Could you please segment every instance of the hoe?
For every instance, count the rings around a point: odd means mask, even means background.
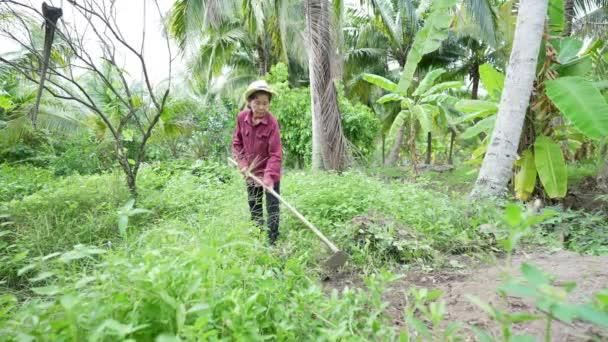
[[[249,169],[242,170],[246,176],[250,178],[265,189],[269,193],[279,200],[290,211],[309,229],[328,247],[332,254],[332,255],[325,263],[327,267],[334,269],[342,267],[345,263],[348,257],[346,253],[340,250],[300,213],[271,188],[265,186],[260,179],[251,173]],[[234,166],[238,167],[238,164],[233,159],[229,158],[228,159]]]

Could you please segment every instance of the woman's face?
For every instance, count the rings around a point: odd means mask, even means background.
[[[266,113],[268,111],[268,107],[270,102],[269,96],[267,94],[261,93],[256,95],[256,97],[252,99],[249,103],[249,105],[252,110],[254,116],[257,117],[263,117]]]

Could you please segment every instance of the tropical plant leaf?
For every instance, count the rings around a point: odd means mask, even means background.
[[[368,82],[381,88],[391,92],[395,92],[397,88],[396,84],[390,80],[381,76],[372,74],[365,73],[363,76],[363,79]]]
[[[497,70],[489,64],[485,63],[479,67],[480,77],[482,83],[491,98],[496,102],[500,101],[501,94],[504,86],[505,75]]]
[[[522,201],[526,201],[529,197],[533,191],[536,183],[536,179],[537,175],[536,167],[534,163],[534,156],[531,150],[528,149],[523,152],[520,161],[520,169],[515,178],[515,185],[516,197]]]
[[[420,103],[445,104],[453,105],[460,100],[457,97],[442,93],[438,93],[440,94],[435,94],[426,96],[420,100]]]
[[[608,79],[604,80],[602,80],[594,82],[593,81],[593,86],[600,90],[604,90],[608,89]]]
[[[574,59],[564,64],[554,66],[555,71],[557,71],[560,77],[573,76],[585,76],[592,72],[593,68],[593,63],[592,59],[588,56],[583,57]]]
[[[425,93],[431,88],[438,77],[445,73],[445,69],[439,68],[441,69],[436,69],[429,72],[428,72],[420,83],[416,90],[414,91],[412,95],[415,96],[419,96]]]
[[[388,136],[387,137],[392,140],[397,136],[397,133],[399,129],[406,121],[410,116],[410,111],[408,110],[401,110],[396,116],[388,132]]]
[[[0,95],[0,108],[2,108],[7,111],[10,111],[14,106],[9,96]]]
[[[524,276],[529,283],[537,287],[543,285],[548,284],[551,282],[540,269],[530,264],[526,263],[522,263],[521,267],[521,271]]]
[[[442,0],[440,1],[434,1],[431,12],[425,21],[423,28],[417,33],[411,48],[408,54],[401,78],[397,87],[397,91],[401,94],[406,94],[411,84],[413,76],[417,68],[418,64],[424,55],[434,51],[438,49],[443,41],[448,37],[448,29],[452,21],[452,17],[449,13],[450,9],[456,4],[457,0]]]
[[[555,143],[549,138],[545,136],[538,136],[534,145],[534,151],[536,168],[540,179],[547,194],[551,198],[564,198],[567,188],[567,171],[564,158],[560,146]]]
[[[478,340],[478,341],[483,342],[495,342],[495,341],[491,334],[488,332],[480,328],[473,326],[471,328],[475,334]]]
[[[396,93],[390,93],[383,96],[377,100],[377,103],[384,104],[390,102],[395,102],[395,101],[399,102],[403,100],[404,98],[400,95]]]
[[[578,317],[585,321],[590,322],[599,326],[608,327],[608,313],[599,310],[588,304],[583,304],[577,307]]]
[[[432,118],[432,114],[428,111],[422,106],[421,105],[417,105],[412,108],[412,113],[415,115],[419,122],[421,127],[421,132],[423,133],[432,132],[434,127]]]
[[[495,117],[494,112],[487,112],[479,111],[481,112],[476,112],[460,117],[458,117],[458,119],[454,121],[454,124],[459,124],[465,122],[471,121],[480,118],[485,118],[491,115]]]
[[[493,7],[492,1],[484,0],[463,0],[463,6],[465,7],[475,26],[475,29],[483,40],[492,46],[496,46],[499,34],[498,31],[498,19]]]
[[[557,59],[560,64],[564,64],[569,62],[575,59],[581,50],[583,46],[583,42],[573,37],[565,37],[567,38],[562,38],[551,41],[552,45],[558,50],[558,54]]]
[[[498,112],[498,104],[494,102],[479,100],[461,100],[456,103],[455,108],[459,111],[465,113],[477,113],[492,114]]]
[[[566,118],[570,120],[578,130],[587,136],[594,139],[599,139],[608,135],[608,104],[597,88],[596,88],[588,81],[580,77],[559,77],[561,78],[546,82],[546,91],[547,95]]]
[[[549,13],[549,28],[550,32],[554,35],[560,35],[564,31],[565,25],[565,21],[564,0],[549,0],[548,15]]]
[[[459,88],[463,86],[463,83],[459,81],[447,81],[449,82],[445,82],[434,85],[433,87],[426,92],[425,92],[423,96],[429,96],[444,90],[449,89],[454,89]]]
[[[459,137],[461,139],[469,139],[475,137],[483,132],[487,135],[491,135],[490,134],[494,127],[496,119],[496,116],[490,116],[478,122],[473,126],[470,127],[462,133]]]

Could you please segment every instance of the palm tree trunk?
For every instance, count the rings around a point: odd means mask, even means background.
[[[260,76],[264,76],[268,71],[269,70],[268,65],[268,54],[266,50],[262,40],[261,41],[261,37],[257,45],[256,43],[256,48],[258,55],[259,60],[258,63],[259,74]]]
[[[324,0],[307,0],[307,17],[309,40],[309,63],[310,85],[312,97],[314,118],[313,123],[313,135],[318,134],[324,169],[342,171],[347,165],[347,142],[342,130],[340,113],[338,105],[337,92],[332,77],[332,65],[331,56],[332,46],[331,41],[328,2]]]
[[[386,166],[394,166],[399,158],[399,154],[403,144],[406,126],[406,122],[403,122],[398,131],[395,140],[388,157],[385,163]]]
[[[478,60],[476,60],[473,65],[470,71],[470,76],[472,83],[472,90],[471,99],[476,100],[478,99],[478,95],[480,80],[480,73],[479,69],[480,65]],[[480,138],[483,142],[486,136],[484,132],[480,133]],[[482,119],[474,119],[473,122],[476,123],[480,121]]]
[[[512,175],[513,166],[516,156],[525,116],[529,103],[534,80],[538,55],[544,27],[548,4],[548,0],[521,0],[520,4],[513,46],[507,70],[505,84],[494,130],[476,182],[470,197],[477,198],[487,196],[499,196],[505,193],[507,183]]]
[[[471,79],[472,83],[472,94],[471,98],[474,100],[478,99],[478,92],[480,80],[479,63],[480,62],[476,61],[475,62],[471,69],[470,74]]]
[[[575,13],[574,12],[574,0],[564,0],[564,5],[565,23],[564,36],[570,36],[572,32],[572,26]]]
[[[311,166],[313,170],[324,170],[323,158],[321,150],[323,143],[322,144],[321,134],[322,126],[320,125],[319,114],[321,110],[319,102],[314,100],[314,94],[311,88],[311,100],[312,130],[312,145]],[[309,70],[313,70],[312,62],[312,58],[309,58]]]
[[[431,163],[432,145],[432,134],[431,132],[427,132],[427,146],[426,161],[425,161],[427,165],[430,165]]]

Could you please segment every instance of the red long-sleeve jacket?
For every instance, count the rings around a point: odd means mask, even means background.
[[[250,109],[239,113],[237,119],[235,130],[233,136],[232,146],[233,154],[240,167],[248,167],[254,163],[252,173],[267,182],[270,180],[274,183],[279,183],[281,176],[282,148],[280,137],[280,132],[278,122],[270,112],[266,114],[258,125],[253,125],[252,113]]]

